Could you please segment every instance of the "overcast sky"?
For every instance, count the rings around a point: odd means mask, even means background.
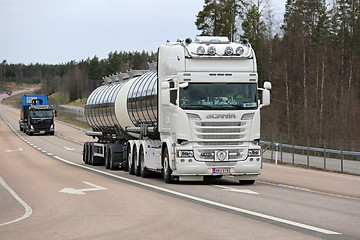
[[[156,52],[158,46],[167,40],[174,41],[179,38],[183,39],[189,37],[193,38],[200,33],[197,29],[194,22],[199,11],[203,9],[204,0],[0,0],[0,61],[5,60],[9,63],[40,63],[51,64],[66,63],[72,60],[79,61],[97,56],[101,59],[107,58],[108,53],[116,51],[151,51]],[[276,17],[282,18],[285,0],[271,0]]]

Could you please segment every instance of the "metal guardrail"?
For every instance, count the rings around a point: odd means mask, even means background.
[[[310,167],[320,168],[324,170],[339,171],[343,173],[346,172],[348,173],[360,175],[360,152],[338,150],[332,149],[323,148],[319,148],[307,146],[306,147],[289,144],[285,144],[276,142],[264,141],[260,141],[260,145],[262,146],[262,155],[264,155],[265,151],[269,150],[271,155],[269,156],[271,161],[275,160],[275,164],[279,163],[277,162],[290,164],[293,166],[296,164],[304,165]],[[298,152],[295,154],[296,150],[301,151],[300,155]],[[283,153],[288,155],[283,158]],[[310,157],[311,152],[312,154],[315,157]],[[283,151],[284,148],[290,151]],[[345,160],[345,154],[346,156],[348,160]]]
[[[335,154],[344,155],[357,156],[359,161],[360,159],[360,152],[346,151],[331,149],[311,147],[307,147],[294,145],[289,144],[277,143],[282,146],[280,147],[294,149],[298,150],[315,152],[324,153],[331,153]],[[274,142],[264,141],[260,141],[261,144],[271,145],[273,144],[277,144]]]

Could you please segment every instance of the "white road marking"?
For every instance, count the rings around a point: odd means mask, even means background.
[[[8,222],[2,223],[0,225],[1,226],[7,225],[13,223],[18,222],[27,218],[31,216],[32,214],[32,208],[17,195],[14,190],[9,187],[1,176],[0,177],[0,182],[3,187],[25,208],[25,214],[21,217],[14,220]]]
[[[253,194],[255,195],[260,194],[256,192],[251,190],[245,189],[240,189],[232,188],[224,186],[216,185],[212,185],[216,187],[222,188],[226,191],[237,192],[242,193]]]
[[[23,149],[21,148],[19,148],[15,150],[5,150],[5,152],[16,152],[23,151]]]
[[[106,190],[107,188],[96,185],[88,182],[82,181],[84,183],[93,187],[93,188],[78,189],[72,188],[65,188],[59,191],[59,192],[73,194],[79,195],[83,195],[87,193],[84,192],[91,191]]]
[[[116,178],[125,181],[140,185],[160,191],[172,194],[181,197],[193,200],[199,202],[215,206],[234,211],[247,214],[253,216],[262,218],[285,224],[290,225],[325,234],[334,235],[342,234],[337,232],[317,227],[280,218],[244,209],[224,204],[209,200],[190,195],[178,192],[168,189],[152,185],[134,180],[119,176],[106,172],[69,161],[55,155],[54,158],[69,164],[96,172]]]
[[[76,149],[66,147],[65,145],[64,147],[65,149],[70,151],[74,151]]]

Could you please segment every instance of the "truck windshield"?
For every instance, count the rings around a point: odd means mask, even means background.
[[[190,83],[189,86],[183,89],[180,89],[179,96],[179,104],[182,109],[193,109],[197,110],[204,109],[218,109],[222,110],[239,109],[257,109],[258,105],[257,100],[257,83]]]
[[[32,110],[31,113],[31,117],[34,118],[49,118],[53,116],[53,114],[52,110],[42,110],[36,109],[38,110]]]

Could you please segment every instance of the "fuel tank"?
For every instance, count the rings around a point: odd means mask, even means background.
[[[121,75],[115,75],[111,77],[112,81],[105,78],[104,84],[93,91],[89,96],[85,105],[85,113],[86,121],[94,131],[103,133],[103,135],[109,135],[116,134],[118,138],[129,139],[138,137],[138,135],[133,133],[129,133],[125,131],[126,127],[140,127],[143,123],[149,127],[157,127],[157,108],[158,104],[157,89],[157,75],[156,71],[149,71],[140,76],[123,80]]]

